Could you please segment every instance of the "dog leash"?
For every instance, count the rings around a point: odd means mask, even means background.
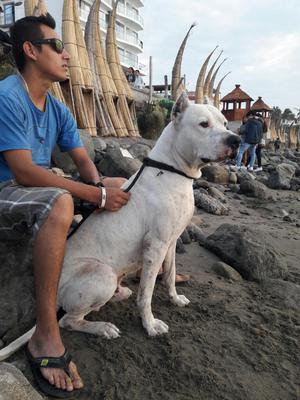
[[[145,167],[151,167],[166,171],[172,172],[193,180],[194,178],[189,176],[182,171],[175,168],[165,163],[160,162],[147,157],[143,159],[143,163],[135,177],[129,186],[123,190],[125,193],[129,192],[136,183],[139,178],[141,175]],[[98,207],[96,206],[90,206],[86,214],[76,227],[68,234],[67,239],[69,239],[79,228],[86,220]],[[89,183],[90,185],[97,186],[97,185],[93,183]]]

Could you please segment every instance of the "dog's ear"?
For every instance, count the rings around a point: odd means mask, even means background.
[[[189,105],[189,102],[187,94],[184,92],[182,92],[180,96],[178,98],[172,109],[172,120],[176,120],[186,109]]]

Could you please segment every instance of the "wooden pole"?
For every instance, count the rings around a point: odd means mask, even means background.
[[[165,86],[165,94],[164,96],[167,100],[169,96],[168,95],[168,76],[166,75],[164,76]]]
[[[152,103],[153,98],[153,94],[152,77],[153,70],[152,63],[152,56],[150,56],[149,61],[149,102]]]

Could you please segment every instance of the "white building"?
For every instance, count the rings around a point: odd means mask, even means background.
[[[117,12],[117,20],[116,24],[118,47],[122,65],[126,67],[132,67],[135,69],[141,69],[144,67],[139,64],[138,56],[143,52],[143,44],[139,38],[139,32],[143,30],[143,20],[139,12],[143,4],[143,0],[119,0]],[[0,0],[0,29],[7,31],[14,21],[24,16],[24,1]],[[61,33],[62,10],[63,4],[63,0],[46,0],[48,10],[55,19],[57,23],[57,31]],[[108,12],[112,10],[112,0],[102,0],[100,11],[100,24],[104,39],[107,30]],[[77,0],[80,8],[80,17],[83,29],[87,20],[90,8],[94,0]]]

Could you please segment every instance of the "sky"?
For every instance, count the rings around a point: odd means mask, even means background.
[[[164,75],[167,75],[170,83],[173,65],[181,43],[191,24],[197,21],[197,26],[192,30],[184,53],[181,73],[186,75],[187,90],[191,91],[195,90],[200,69],[207,55],[218,45],[216,57],[219,49],[224,51],[219,61],[228,58],[221,68],[216,79],[216,84],[227,72],[232,71],[224,81],[221,88],[221,97],[234,90],[236,84],[240,84],[242,89],[255,100],[260,96],[270,107],[277,106],[282,110],[288,108],[297,113],[296,108],[300,109],[300,0],[149,0],[144,0],[144,7],[139,10],[144,20],[144,31],[140,33],[140,38],[143,42],[145,52],[138,57],[141,63],[148,65],[150,55],[153,60],[153,84],[164,84]],[[148,83],[148,69],[145,67],[145,82]]]

